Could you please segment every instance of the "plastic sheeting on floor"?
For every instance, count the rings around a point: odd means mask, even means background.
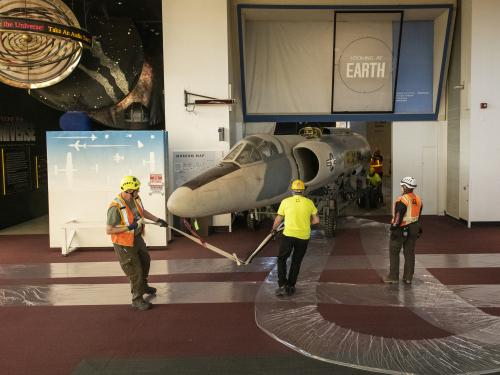
[[[414,284],[410,287],[400,284],[381,287],[361,285],[344,288],[343,284],[328,283],[320,286],[319,279],[327,263],[334,241],[325,239],[318,235],[311,239],[308,251],[303,261],[296,294],[292,297],[280,298],[273,296],[277,278],[276,268],[272,271],[259,290],[256,303],[256,321],[259,327],[280,342],[305,355],[324,361],[362,369],[395,374],[472,374],[493,372],[500,369],[500,318],[486,313],[473,305],[474,300],[489,300],[492,290],[486,289],[484,298],[479,297],[483,289],[474,286],[474,298],[464,299],[458,296],[453,289],[442,284],[428,272],[417,262]],[[439,338],[409,340],[371,335],[344,328],[324,318],[318,309],[318,304],[324,300],[339,304],[404,306],[426,322],[452,334]],[[361,219],[349,218],[345,225],[352,228],[359,227],[364,251],[369,262],[380,263],[376,260],[387,254],[389,234],[388,225]],[[382,277],[387,272],[386,268],[376,270]],[[460,293],[466,293],[463,286]]]

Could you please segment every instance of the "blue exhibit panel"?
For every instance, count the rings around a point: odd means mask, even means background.
[[[433,59],[434,23],[431,21],[420,21],[418,22],[404,22],[403,26],[398,74],[396,91],[395,114],[418,114],[433,113]]]

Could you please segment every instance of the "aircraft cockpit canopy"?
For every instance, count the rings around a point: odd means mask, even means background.
[[[264,158],[269,158],[274,156],[278,154],[279,152],[275,144],[274,143],[261,138],[256,136],[250,136],[246,138],[246,139],[254,144],[257,150],[261,153]]]
[[[275,144],[265,140],[256,136],[249,136],[238,143],[223,160],[223,162],[235,162],[241,165],[251,164],[274,156],[279,153]]]

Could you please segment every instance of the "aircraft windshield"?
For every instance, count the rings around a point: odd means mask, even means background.
[[[236,156],[243,147],[243,143],[240,143],[236,145],[230,153],[224,157],[223,161],[232,161],[234,160]]]
[[[222,161],[235,161],[241,165],[250,164],[262,160],[262,158],[269,158],[280,153],[274,143],[255,136],[251,136],[246,138],[236,145]]]
[[[250,164],[262,160],[260,153],[257,150],[252,144],[248,143],[247,142],[242,150],[238,156],[235,161],[241,165]]]

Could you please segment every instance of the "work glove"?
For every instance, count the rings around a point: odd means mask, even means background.
[[[160,224],[158,225],[161,227],[167,227],[168,225],[168,223],[164,220],[160,218],[159,218],[155,221]]]
[[[127,226],[128,230],[133,230],[137,228],[138,226],[138,222],[134,220],[134,222],[133,222]]]

